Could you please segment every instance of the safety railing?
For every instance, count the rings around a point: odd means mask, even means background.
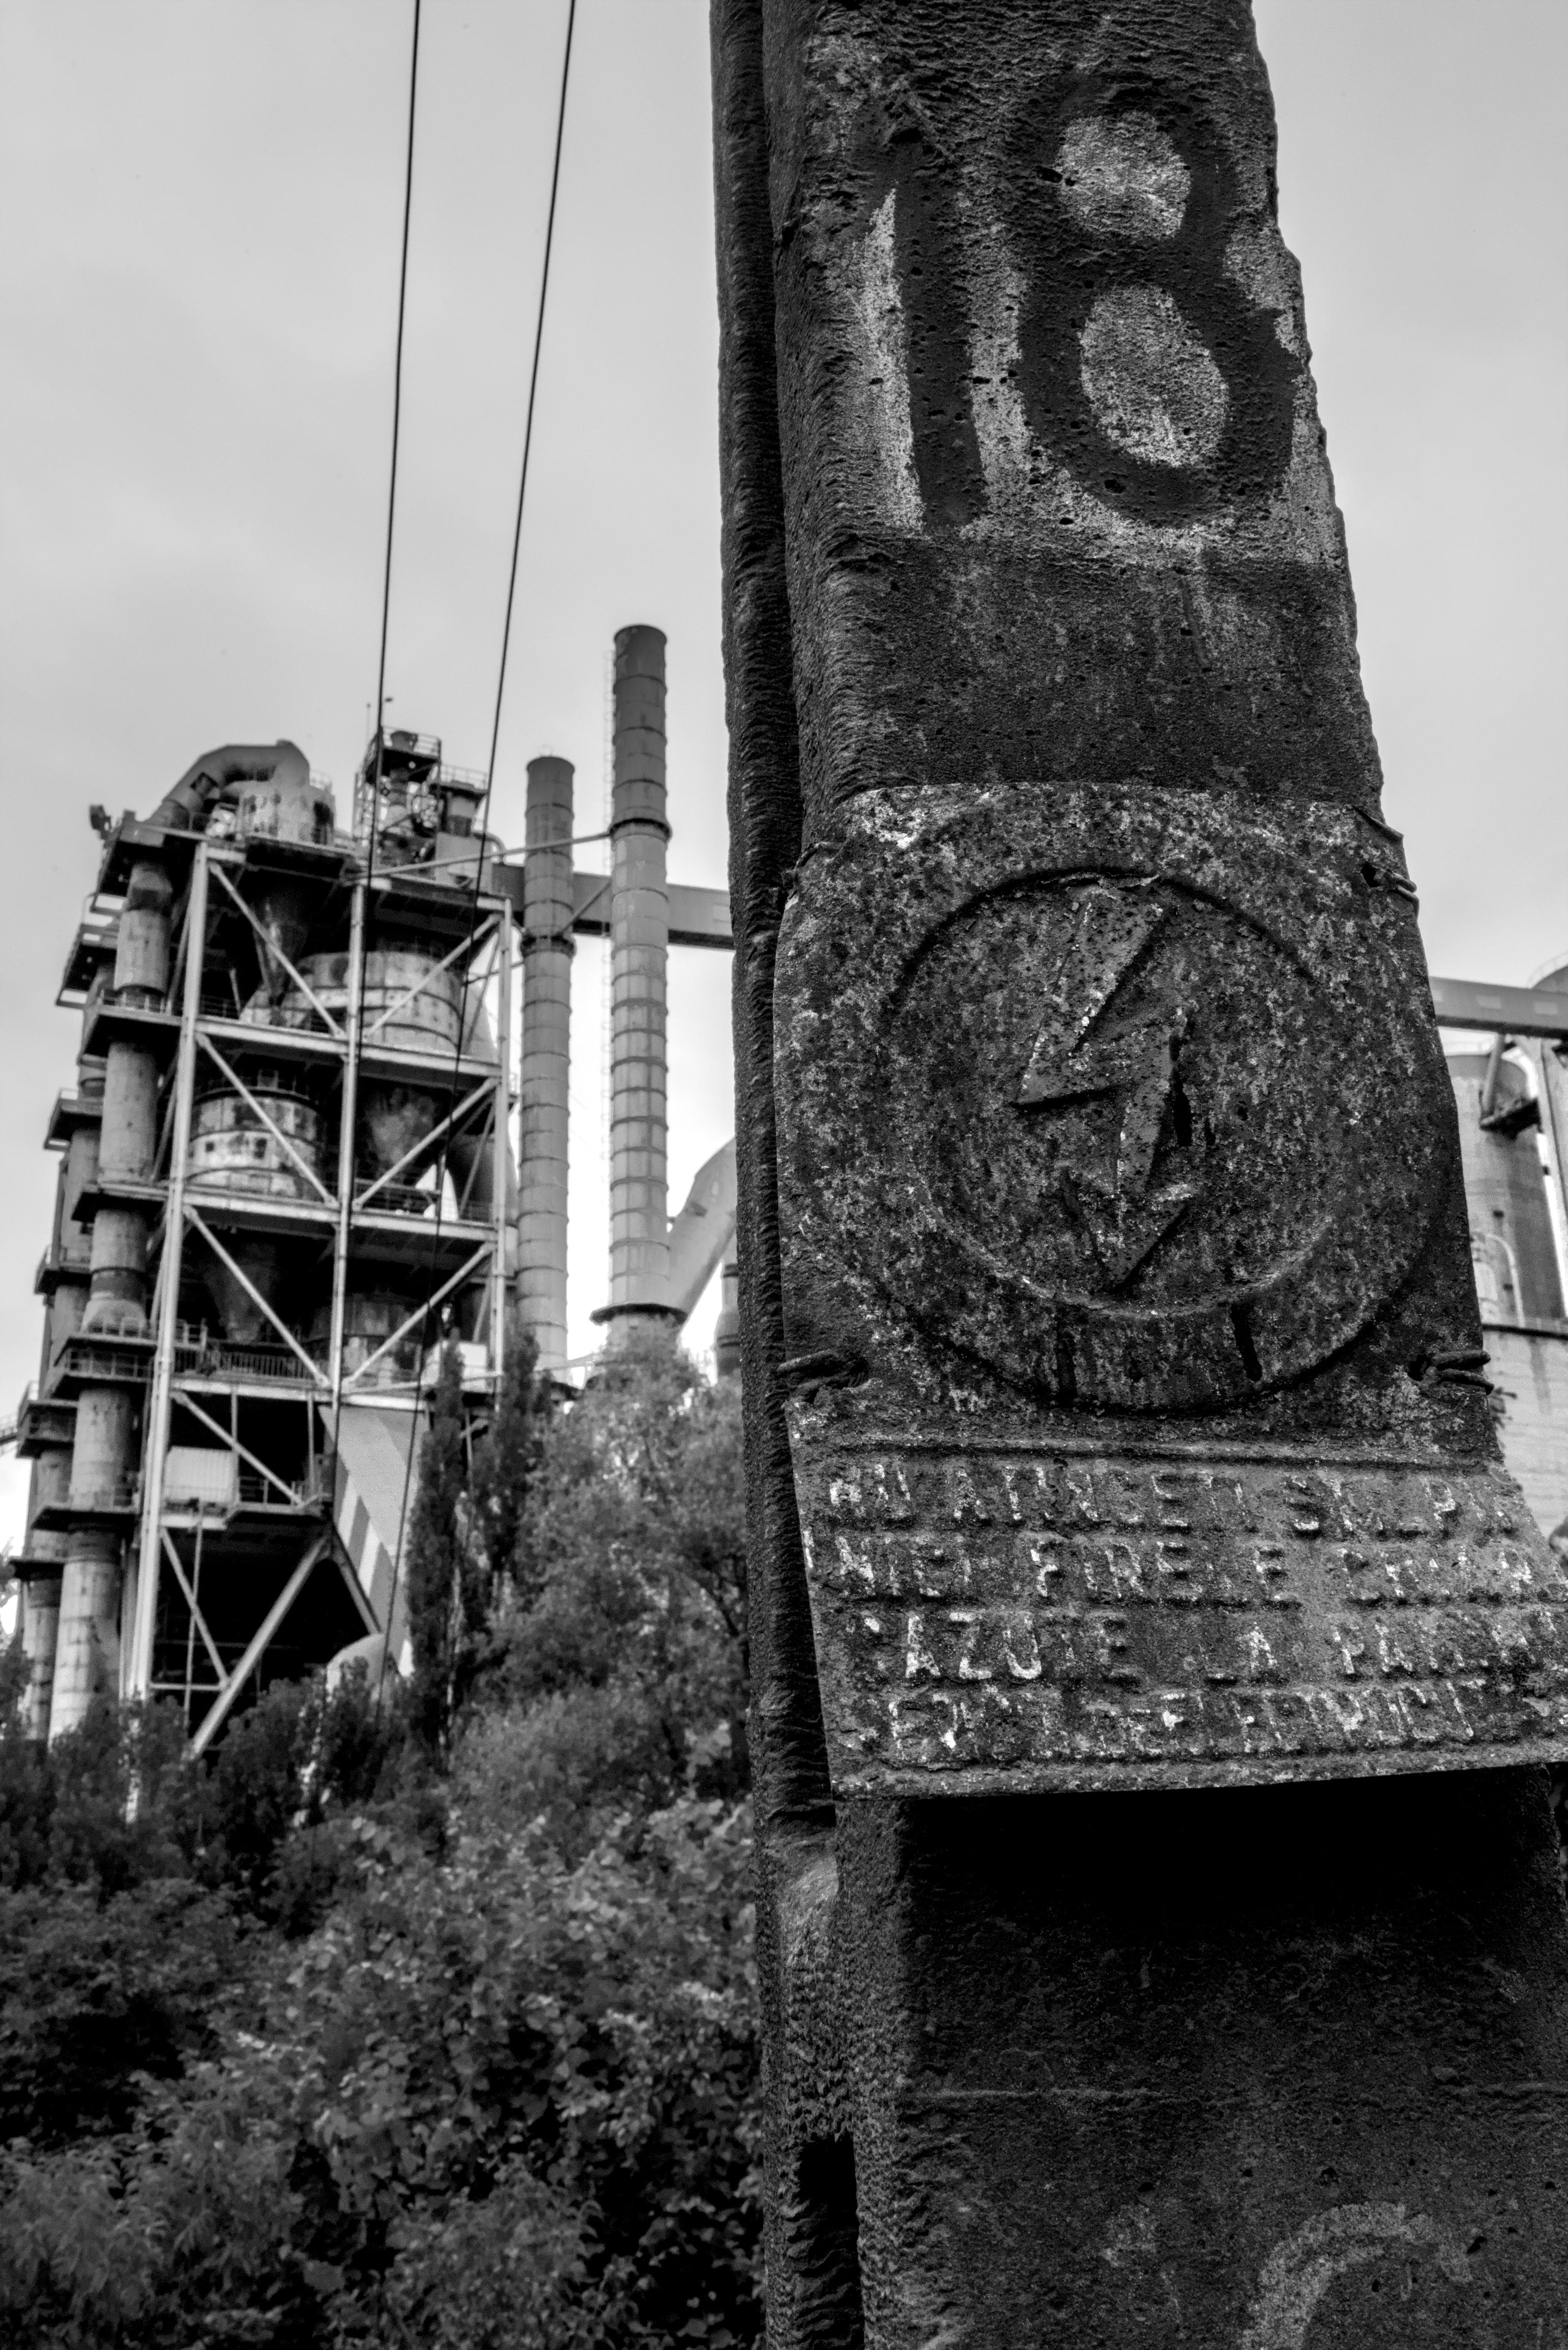
[[[286,1347],[231,1343],[208,1332],[204,1326],[193,1326],[182,1322],[177,1328],[175,1345],[175,1369],[182,1376],[229,1376],[300,1385],[307,1384],[298,1357]]]

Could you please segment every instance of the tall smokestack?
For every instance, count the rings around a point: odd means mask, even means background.
[[[570,980],[573,951],[573,766],[564,759],[542,756],[528,763],[524,906],[517,1297],[521,1318],[536,1340],[540,1369],[559,1372],[566,1360],[566,1284]]]
[[[597,1317],[609,1325],[610,1343],[636,1319],[668,1314],[669,1230],[666,1167],[666,972],[668,943],[665,699],[665,637],[658,629],[641,625],[618,631],[616,640],[612,815],[611,1299]]]

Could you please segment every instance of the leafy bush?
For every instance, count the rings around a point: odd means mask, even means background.
[[[130,2129],[55,2155],[15,2146],[5,2168],[6,2223],[0,2234],[0,2312],[31,2314],[38,2341],[176,2345],[210,2340],[453,2340],[459,2306],[495,2335],[514,2301],[533,2311],[539,2340],[638,2349],[679,2339],[722,2348],[753,2339],[755,2052],[750,1970],[749,1845],[743,1812],[688,1797],[642,1824],[626,1820],[573,1867],[538,1830],[463,1832],[441,1863],[369,1822],[358,1826],[356,1896],[250,1985],[246,2022],[228,2014],[218,2055],[192,2064],[176,2089],[147,2090]]]
[[[731,2350],[757,2340],[754,2038],[742,1699],[744,1598],[734,1397],[708,1389],[668,1346],[636,1349],[566,1415],[544,1412],[528,1366],[461,1492],[445,1489],[424,1600],[448,1641],[414,1706],[375,1703],[362,1678],[268,1693],[195,1768],[168,1723],[104,1709],[44,1761],[19,1748],[18,1794],[0,1813],[1,2337],[62,2350],[265,2344],[297,2350],[376,2344],[639,2350],[678,2342]]]
[[[177,2077],[192,2056],[216,2044],[216,2012],[236,1968],[236,1938],[228,1903],[186,1880],[159,1880],[116,1895],[104,1904],[87,1887],[33,1888],[0,1896],[0,2134],[44,2145],[126,2126],[140,2100],[144,2076]]]
[[[558,1850],[574,1858],[587,1851],[610,1818],[627,1809],[644,1814],[671,1800],[683,1784],[687,1757],[657,1701],[635,1685],[618,1682],[555,1689],[531,1704],[487,1712],[473,1722],[455,1758],[452,1783],[454,1800],[473,1816],[499,1822],[540,1820]]]

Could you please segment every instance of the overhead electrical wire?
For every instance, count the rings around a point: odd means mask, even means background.
[[[412,16],[402,218],[393,380],[393,407],[377,684],[375,748],[368,860],[373,870],[382,764],[386,678],[400,431],[403,361],[415,140],[420,42],[422,0],[412,0]]]
[[[394,355],[391,427],[375,712],[374,752],[365,879],[368,885],[374,872],[385,727],[386,684],[400,438],[403,370],[422,0],[412,0],[402,206]],[[354,990],[357,1006],[349,1049],[356,1065],[363,1047],[365,1013],[362,963],[369,949],[361,932],[359,983]],[[340,1353],[336,1367],[332,1439],[333,1456],[340,1461],[344,1391]],[[342,1158],[350,1218],[356,1179],[355,1144],[350,1137]],[[382,1672],[391,1627],[389,1612],[383,1638]],[[348,1107],[348,1069],[345,1065],[344,1111]]]
[[[484,816],[488,814],[497,754],[517,579],[556,220],[576,0],[568,0],[568,6],[541,275],[509,573],[486,780]]]
[[[524,435],[484,791],[478,821],[472,903],[469,929],[469,951],[477,930],[479,899],[483,875],[483,851],[493,795],[515,600],[556,224],[576,4],[568,0],[540,281],[525,411]],[[399,1520],[376,1703],[379,1711],[402,1565],[416,1450],[410,1432]],[[433,1286],[441,1233],[445,1187],[438,1191],[428,1276]],[[467,1014],[460,1017],[454,1052],[453,1089],[459,1082]],[[379,718],[377,740],[377,779],[379,786],[381,731]],[[492,1331],[493,1349],[499,1357],[502,1333]],[[412,116],[410,93],[410,183],[411,188]],[[405,210],[404,262],[406,274],[408,224]],[[400,369],[402,314],[400,295],[399,336]],[[389,525],[388,580],[390,568],[390,528]],[[385,658],[385,615],[381,657]]]

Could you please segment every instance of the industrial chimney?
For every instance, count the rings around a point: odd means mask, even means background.
[[[544,755],[528,763],[524,907],[517,1298],[521,1318],[536,1341],[540,1370],[559,1374],[566,1359],[566,1280],[570,983],[573,952],[573,766],[564,759]]]
[[[639,1318],[681,1318],[670,1305],[666,1145],[666,975],[669,928],[666,868],[665,637],[657,628],[638,625],[618,632],[615,656],[611,913],[611,1297],[595,1318],[607,1324],[611,1345]]]

